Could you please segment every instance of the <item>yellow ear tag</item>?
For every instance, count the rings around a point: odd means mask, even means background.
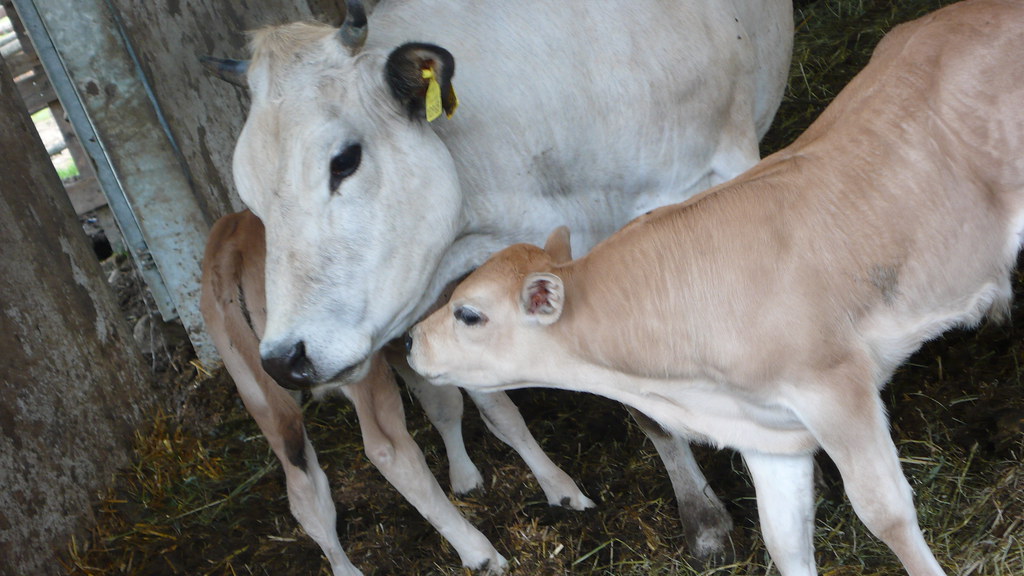
[[[446,117],[450,119],[454,114],[459,105],[459,101],[453,87],[449,84],[450,106],[445,108]]]
[[[441,115],[442,110],[441,93],[433,68],[426,68],[422,70],[422,78],[428,81],[425,99],[425,103],[426,119],[431,122]]]

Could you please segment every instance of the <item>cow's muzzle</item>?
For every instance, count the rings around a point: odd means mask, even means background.
[[[283,388],[300,391],[306,391],[323,384],[330,383],[346,384],[364,377],[369,364],[366,357],[332,374],[325,376],[318,370],[311,359],[307,356],[305,343],[301,340],[294,344],[280,346],[262,356],[262,365],[264,370]]]
[[[314,366],[306,354],[305,342],[300,340],[294,343],[285,344],[276,348],[268,353],[262,355],[262,367],[278,384],[285,388],[293,390],[307,390],[318,383]]]

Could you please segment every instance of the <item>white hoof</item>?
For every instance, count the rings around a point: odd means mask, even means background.
[[[549,500],[549,504],[553,506],[557,506],[580,511],[596,507],[596,503],[586,496],[581,492],[577,491],[574,495],[563,497],[554,501]]]

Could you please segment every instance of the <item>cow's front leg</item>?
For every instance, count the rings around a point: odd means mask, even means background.
[[[453,493],[461,495],[483,488],[483,477],[467,453],[462,430],[462,421],[464,404],[461,390],[451,386],[435,386],[428,383],[417,373],[408,367],[404,354],[389,355],[387,360],[394,367],[421,404],[428,418],[442,437],[449,463],[449,476]]]
[[[515,450],[522,457],[537,479],[550,505],[582,510],[594,507],[595,503],[582,493],[571,477],[554,464],[542,449],[528,429],[518,409],[504,392],[483,392],[466,390],[479,409],[486,425],[495,436]]]
[[[691,554],[699,559],[705,560],[725,557],[726,543],[733,526],[731,517],[708,483],[694,457],[687,439],[667,431],[656,422],[634,408],[627,406],[627,410],[654,445],[666,468],[676,497],[683,533]]]
[[[381,354],[373,357],[371,371],[365,379],[344,388],[345,394],[354,404],[361,428],[366,455],[384,476],[457,551],[464,566],[494,574],[503,572],[508,563],[490,543],[487,538],[468,522],[448,499],[427,466],[422,452],[408,432],[400,393],[391,371]]]
[[[814,513],[813,454],[787,455],[764,454],[755,452],[742,452],[743,456],[754,483],[758,513],[764,540],[769,553],[783,576],[812,576],[817,573],[813,553]]]

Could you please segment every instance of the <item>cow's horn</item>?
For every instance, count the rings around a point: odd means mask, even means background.
[[[250,61],[246,60],[223,59],[215,58],[208,56],[201,56],[199,60],[205,68],[219,78],[236,85],[244,88],[248,87],[246,74]]]
[[[366,40],[368,29],[366,12],[362,0],[346,0],[346,17],[338,33],[339,40],[353,55],[359,52],[362,48]]]

